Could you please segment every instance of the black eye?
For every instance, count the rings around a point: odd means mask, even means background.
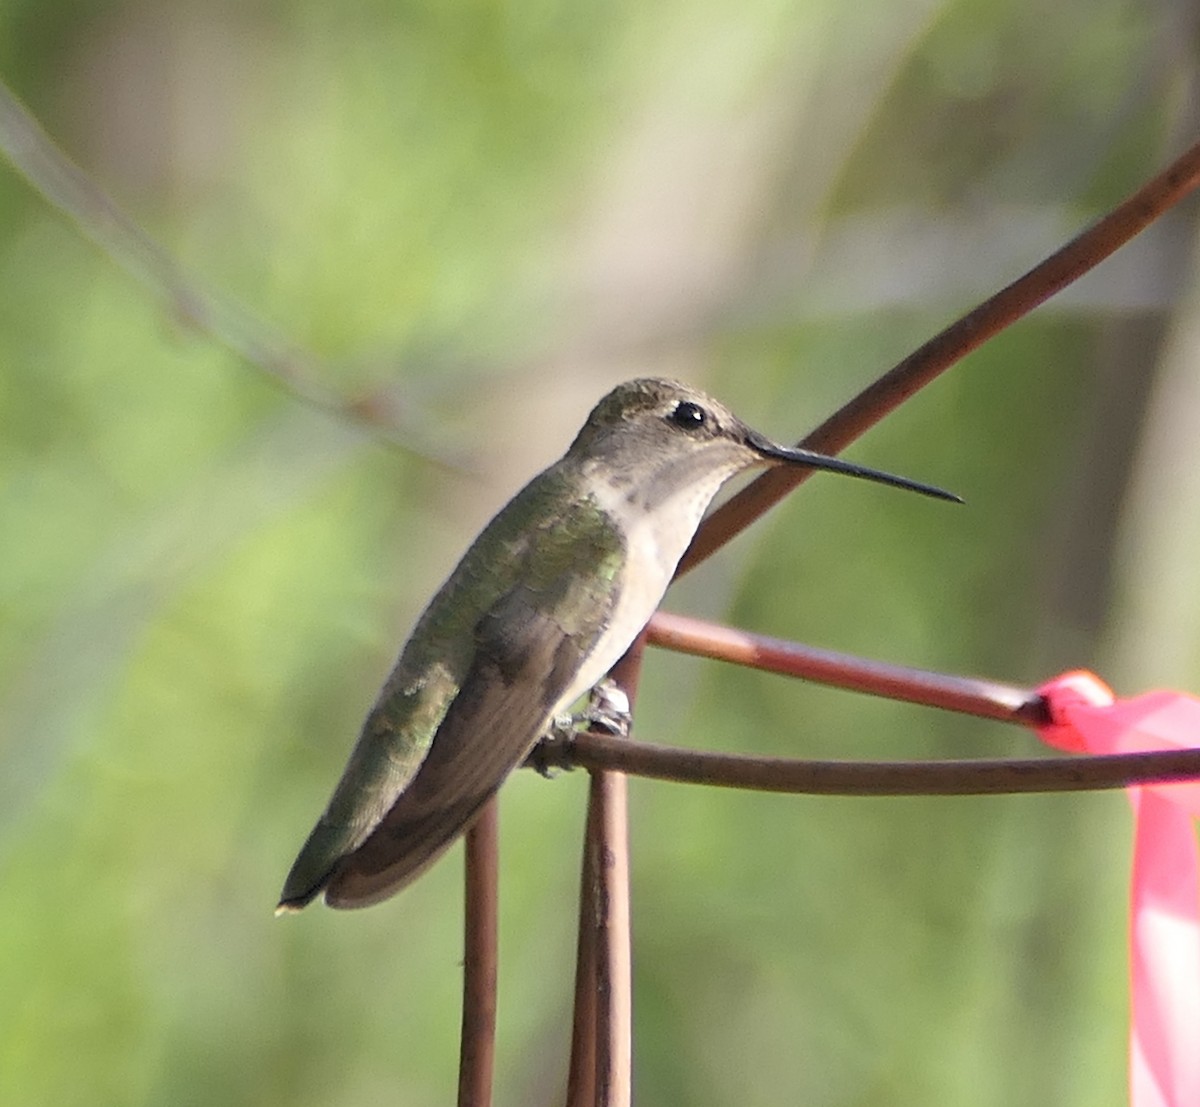
[[[680,401],[667,416],[667,420],[674,425],[684,430],[693,431],[704,426],[708,417],[707,412],[699,405],[690,401]]]

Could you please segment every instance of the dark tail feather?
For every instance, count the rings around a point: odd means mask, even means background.
[[[363,845],[338,863],[325,888],[325,901],[330,907],[343,909],[369,906],[390,896],[411,882],[444,853],[470,825],[496,789],[468,797],[435,811],[407,813],[403,797]]]
[[[346,829],[327,823],[324,816],[313,829],[301,850],[286,879],[275,915],[298,912],[315,899],[327,884],[339,861],[353,841]]]

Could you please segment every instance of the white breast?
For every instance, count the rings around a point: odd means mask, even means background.
[[[594,650],[555,709],[555,713],[563,710],[596,684],[620,658],[659,605],[708,505],[723,481],[725,474],[715,474],[712,479],[691,484],[649,512],[632,512],[626,498],[628,491],[602,482],[591,492],[599,507],[615,518],[627,520],[627,563],[622,576],[623,584],[608,626],[602,634]]]

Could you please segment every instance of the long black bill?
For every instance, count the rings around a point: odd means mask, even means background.
[[[958,503],[963,503],[962,497],[941,488],[843,460],[839,458],[800,448],[784,447],[772,442],[754,431],[747,433],[746,443],[767,458],[786,463],[835,472],[915,492],[932,497]]]

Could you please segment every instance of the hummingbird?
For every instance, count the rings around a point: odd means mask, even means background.
[[[945,490],[804,449],[780,446],[746,425],[725,406],[689,385],[666,379],[638,379],[619,385],[598,402],[564,456],[532,480],[486,526],[423,612],[371,710],[339,782],[286,879],[277,913],[300,910],[321,893],[331,908],[358,908],[384,900],[413,880],[463,833],[510,772],[522,763],[556,717],[597,684],[632,644],[659,604],[714,495],[727,480],[744,470],[785,465],[827,470],[955,501]]]

